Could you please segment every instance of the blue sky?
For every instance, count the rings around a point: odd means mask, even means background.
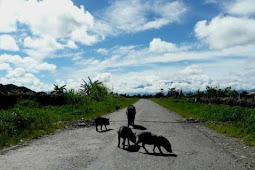
[[[88,75],[94,80],[99,80],[115,92],[122,93],[137,93],[158,92],[162,87],[166,90],[173,87],[187,91],[203,90],[207,85],[225,87],[230,86],[234,89],[254,89],[255,80],[254,76],[255,70],[255,0],[160,0],[156,1],[150,0],[102,0],[98,1],[92,0],[10,0],[0,0],[0,83],[22,85],[37,91],[48,91],[53,90],[53,84],[66,85],[68,89],[74,89],[78,90],[83,79],[87,80]]]

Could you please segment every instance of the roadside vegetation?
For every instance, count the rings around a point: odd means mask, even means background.
[[[92,82],[89,78],[88,82],[84,81],[79,92],[74,92],[74,90],[67,91],[64,86],[55,85],[54,91],[49,95],[54,97],[57,101],[60,97],[65,103],[56,105],[45,105],[35,100],[20,100],[14,107],[0,111],[0,149],[4,147],[19,143],[26,140],[37,138],[43,135],[54,132],[58,129],[69,126],[71,121],[83,118],[86,119],[92,119],[106,114],[115,111],[116,107],[123,108],[137,101],[137,98],[128,98],[116,95],[118,94],[109,93],[107,88],[99,81]]]
[[[193,118],[198,118],[203,121],[204,121],[207,126],[221,133],[223,133],[229,136],[240,138],[247,144],[250,145],[255,146],[255,112],[254,108],[249,108],[237,106],[220,105],[214,104],[208,104],[198,103],[191,101],[189,101],[185,98],[176,98],[170,97],[168,98],[152,98],[151,100],[179,114],[184,117],[188,118],[192,117]]]

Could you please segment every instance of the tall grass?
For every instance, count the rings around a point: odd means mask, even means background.
[[[53,132],[57,129],[62,128],[68,125],[70,121],[80,119],[80,118],[91,119],[114,111],[117,105],[121,108],[125,107],[137,101],[137,99],[120,97],[107,96],[103,101],[95,101],[85,98],[87,97],[82,98],[79,103],[61,106],[43,106],[33,101],[29,100],[24,100],[17,104],[14,108],[7,110],[0,110],[0,148],[18,143],[23,140],[33,139],[46,134]]]
[[[198,118],[205,121],[207,126],[218,131],[219,132],[224,133],[230,136],[241,138],[247,144],[255,146],[255,108],[247,108],[236,106],[219,105],[213,104],[203,104],[199,103],[189,102],[184,99],[161,98],[159,99],[151,99],[154,101],[171,110],[176,112],[184,117],[189,117]]]

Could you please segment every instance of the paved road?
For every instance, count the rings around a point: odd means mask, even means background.
[[[109,128],[115,129],[109,131],[100,133],[95,131],[95,127],[85,128],[78,128],[63,130],[52,135],[46,136],[36,140],[29,142],[22,147],[4,152],[0,152],[0,169],[23,169],[27,170],[44,169],[50,170],[67,169],[73,170],[78,169],[137,169],[172,169],[185,170],[200,169],[204,170],[209,169],[219,169],[240,170],[250,168],[245,163],[218,142],[221,141],[215,132],[209,130],[202,125],[191,123],[180,123],[181,117],[151,101],[147,100],[141,100],[135,104],[137,111],[137,115],[135,123],[146,128],[149,131],[163,135],[171,142],[173,151],[176,156],[169,154],[162,156],[163,155],[146,154],[142,147],[138,152],[129,152],[117,147],[117,135],[116,130],[122,125],[127,125],[125,112],[126,108],[108,115],[105,117],[110,117],[111,123]],[[152,153],[153,146],[146,145],[147,149]],[[136,132],[140,132],[142,130],[132,129]],[[166,150],[162,149],[165,154]]]

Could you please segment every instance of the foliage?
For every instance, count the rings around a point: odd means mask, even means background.
[[[220,88],[216,86],[217,87],[206,86],[206,91],[204,92],[200,92],[199,89],[195,95],[197,97],[203,97],[205,96],[210,98],[213,97],[236,97],[234,98],[238,97],[239,93],[235,90],[231,90],[231,86],[227,87],[224,89],[220,89]]]
[[[157,93],[156,93],[155,97],[158,98],[164,97],[164,94],[161,92]]]
[[[170,97],[175,95],[176,93],[176,89],[174,88],[169,88],[168,90],[167,97]]]
[[[216,87],[206,86],[206,96],[209,97],[217,97],[218,92],[219,90],[217,86]]]
[[[27,100],[21,101],[13,108],[8,110],[0,110],[0,148],[18,143],[22,140],[25,140],[37,138],[45,134],[53,132],[58,128],[62,128],[68,125],[70,121],[79,119],[83,118],[88,119],[94,118],[114,111],[117,106],[121,108],[125,107],[137,101],[137,99],[133,98],[115,97],[109,96],[105,97],[105,100],[99,101],[84,100],[86,99],[86,97],[82,98],[78,95],[72,92],[68,92],[64,94],[67,95],[72,100],[78,98],[80,102],[68,105],[58,106],[43,106],[31,100]]]
[[[66,92],[66,87],[65,89],[66,85],[64,85],[60,87],[59,86],[54,84],[54,90],[50,93],[53,94],[63,94],[64,92],[65,90]]]
[[[35,92],[25,87],[21,87],[11,84],[4,85],[0,84],[0,92],[4,93],[5,94],[12,94],[16,95],[25,94],[31,94],[29,95],[35,94]]]
[[[82,100],[82,96],[79,94],[74,92],[74,90],[69,90],[68,92],[64,93],[64,96],[67,101],[68,104],[73,104],[80,103]]]
[[[90,78],[91,77],[88,77],[89,81],[87,82],[84,80],[83,79],[84,84],[81,84],[80,94],[83,95],[90,97],[92,100],[101,101],[105,99],[105,98],[108,94],[108,90],[104,85],[102,82],[100,82],[97,80],[93,82],[92,81]]]
[[[164,98],[159,99],[153,99],[153,101],[157,102],[165,107],[174,111],[185,117],[189,117],[198,118],[203,120],[207,122],[208,126],[220,132],[223,132],[229,135],[242,138],[246,143],[250,144],[255,146],[255,110],[251,108],[247,108],[236,106],[219,105],[195,103],[191,102],[187,102],[186,100],[182,99]]]

